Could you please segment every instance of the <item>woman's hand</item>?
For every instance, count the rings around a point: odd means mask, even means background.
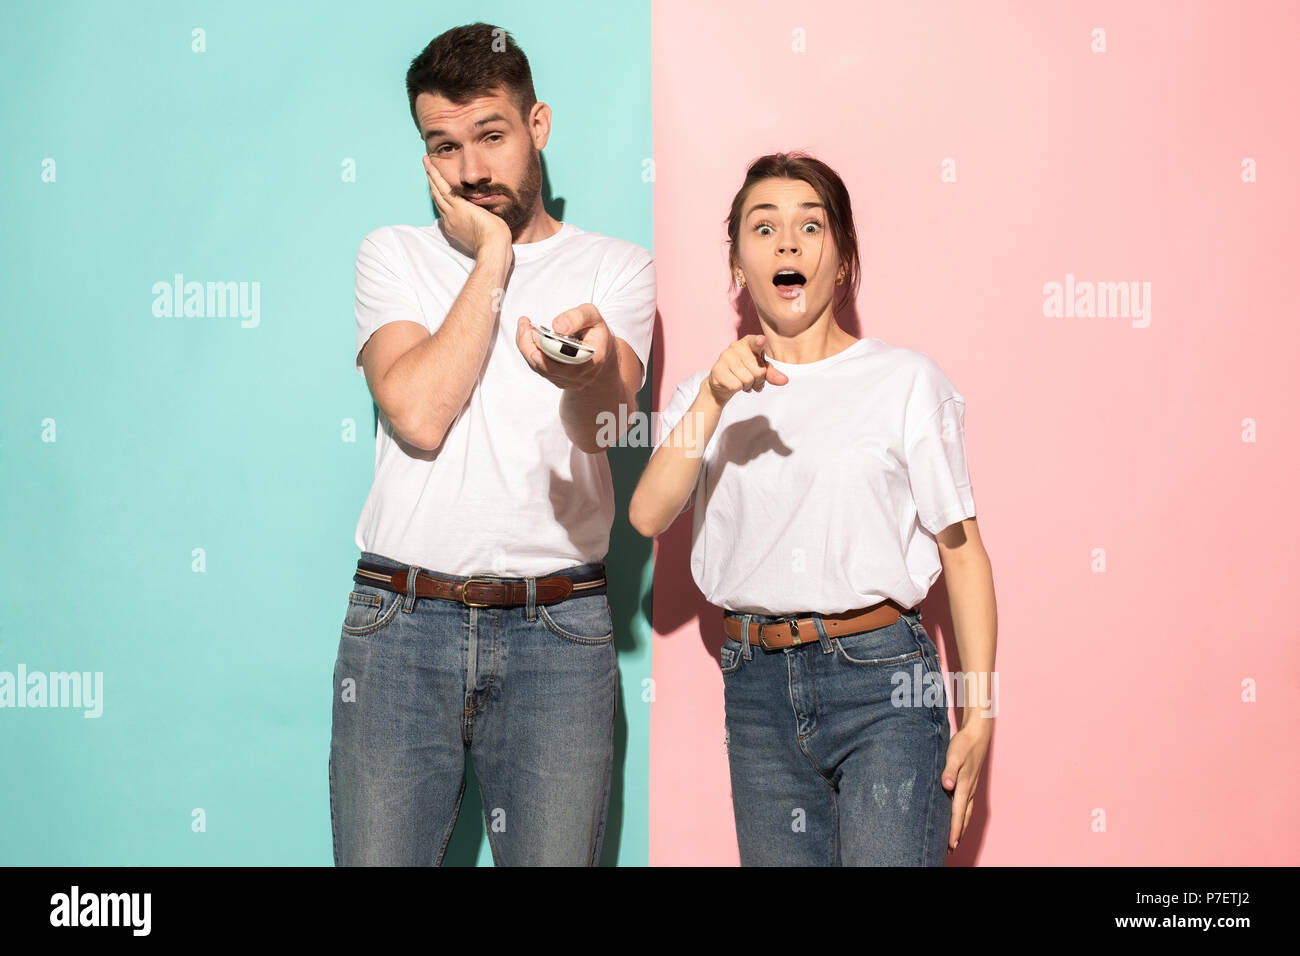
[[[943,787],[947,790],[954,790],[949,839],[949,851],[955,850],[971,819],[980,771],[987,752],[991,735],[992,719],[979,718],[979,722],[962,728],[952,736],[947,752],[947,761],[941,778]]]
[[[448,235],[470,250],[477,260],[479,250],[494,242],[509,247],[512,239],[510,228],[503,219],[493,213],[487,208],[455,195],[450,186],[438,171],[431,157],[427,153],[422,157],[430,187],[430,193]]]
[[[737,391],[760,390],[766,381],[774,385],[784,385],[790,380],[779,368],[767,365],[762,354],[766,336],[750,334],[740,339],[728,346],[721,354],[711,370],[707,380],[709,390],[719,407],[724,406]]]

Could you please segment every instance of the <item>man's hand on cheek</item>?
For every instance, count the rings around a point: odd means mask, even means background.
[[[559,362],[544,353],[538,341],[539,336],[531,328],[530,316],[521,316],[518,322],[516,340],[520,352],[533,370],[562,389],[582,389],[617,372],[617,353],[612,347],[613,337],[596,307],[589,302],[559,314],[548,325],[553,331],[580,339],[586,345],[593,349],[594,354],[589,361],[575,365]]]

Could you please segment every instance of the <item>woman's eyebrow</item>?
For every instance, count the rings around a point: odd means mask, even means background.
[[[770,210],[775,211],[779,208],[774,204],[770,203],[763,203],[752,206],[746,213],[746,217],[759,210]],[[798,208],[803,209],[820,208],[824,210],[824,204],[818,201],[808,201],[799,204]]]

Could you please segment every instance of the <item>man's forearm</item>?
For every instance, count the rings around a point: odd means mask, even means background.
[[[639,361],[628,345],[615,337],[616,360],[608,362],[600,377],[582,389],[565,389],[561,402],[560,413],[566,433],[574,444],[589,455],[605,450],[597,441],[598,437],[619,439],[637,409],[636,394],[628,389],[624,382],[623,368],[630,369],[629,362],[639,367]],[[606,421],[613,422],[613,431],[607,430]]]
[[[385,375],[383,385],[395,407],[409,409],[407,418],[412,436],[423,447],[432,449],[440,445],[444,435],[471,395],[495,330],[496,312],[513,256],[509,244],[480,250],[474,267],[443,322],[435,333],[400,356]]]

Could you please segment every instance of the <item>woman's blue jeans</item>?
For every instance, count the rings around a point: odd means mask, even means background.
[[[818,634],[797,647],[769,651],[728,638],[721,650],[732,795],[741,864],[801,866],[850,865],[944,866],[953,796],[940,785],[950,737],[947,702],[937,650],[915,609],[886,627],[830,639],[820,617],[814,615]],[[738,620],[780,621],[780,616],[727,612]]]
[[[546,606],[475,607],[444,599],[415,597],[413,568],[364,551],[364,559],[408,574],[405,594],[352,582],[334,672],[329,780],[335,863],[339,865],[440,865],[458,815],[465,786],[465,760],[469,754],[480,787],[489,843],[497,865],[597,865],[602,847],[611,778],[618,669],[607,595],[584,595]],[[600,566],[585,564],[553,572],[573,576]],[[466,577],[434,574],[450,581]]]

